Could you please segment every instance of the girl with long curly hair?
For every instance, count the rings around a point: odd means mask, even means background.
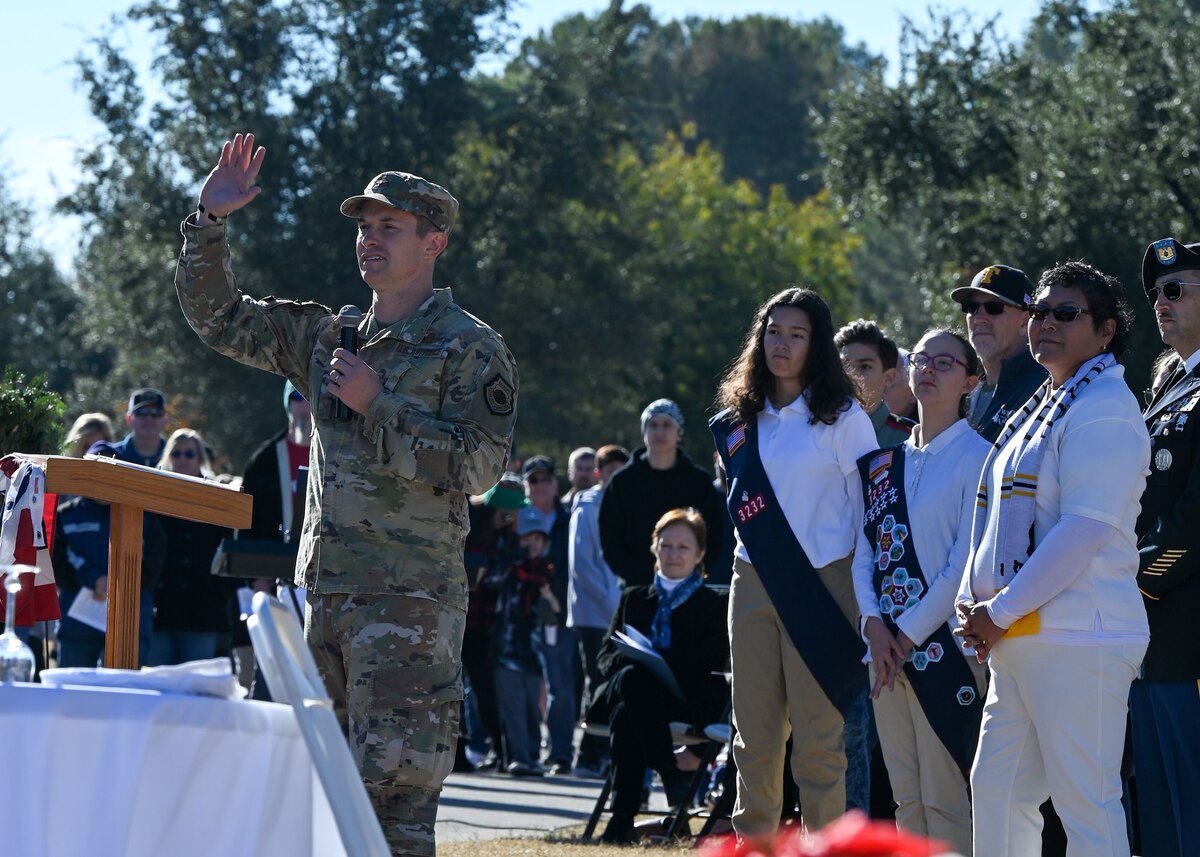
[[[724,376],[717,395],[721,412],[710,423],[727,478],[728,506],[738,535],[729,612],[738,793],[733,823],[741,836],[771,833],[780,820],[786,742],[790,731],[794,741],[790,767],[798,788],[805,824],[814,831],[845,812],[844,715],[865,686],[864,646],[856,630],[857,616],[850,568],[860,491],[856,461],[876,445],[871,421],[854,399],[854,387],[839,358],[830,310],[816,292],[792,287],[774,296],[757,310],[740,354]]]

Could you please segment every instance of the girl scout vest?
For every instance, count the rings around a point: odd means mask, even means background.
[[[919,563],[904,490],[904,446],[870,452],[857,461],[864,493],[863,530],[874,551],[873,591],[885,624],[894,635],[899,631],[896,621],[905,611],[918,604],[929,586]],[[983,705],[972,672],[944,621],[921,649],[913,648],[903,669],[929,723],[966,776],[975,753]]]
[[[795,648],[826,695],[843,716],[864,690],[866,674],[861,663],[865,646],[817,574],[780,507],[760,458],[756,424],[742,422],[731,409],[714,416],[709,425],[727,476],[729,513],[758,575]]]

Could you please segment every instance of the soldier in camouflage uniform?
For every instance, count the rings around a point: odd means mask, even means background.
[[[201,191],[199,210],[183,222],[184,245],[177,266],[176,287],[188,323],[208,345],[238,361],[285,376],[315,404],[305,516],[295,582],[308,590],[305,631],[393,853],[432,856],[438,795],[453,763],[461,689],[460,655],[467,600],[463,553],[468,494],[483,493],[497,481],[506,464],[515,417],[517,379],[512,356],[494,330],[456,306],[448,289],[433,290],[432,271],[454,224],[458,203],[444,188],[408,173],[384,172],[340,209],[358,222],[357,254],[361,276],[374,293],[372,306],[357,326],[361,346],[357,355],[338,347],[342,319],[320,304],[245,297],[236,286],[226,243],[225,217],[252,201],[260,190],[253,185],[266,152],[241,133],[225,145]],[[335,419],[338,400],[350,409],[350,420]]]

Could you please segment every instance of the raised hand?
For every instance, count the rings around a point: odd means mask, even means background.
[[[208,175],[200,192],[200,206],[215,217],[222,218],[248,204],[260,193],[261,189],[254,184],[266,154],[263,147],[254,150],[254,135],[238,133],[223,145],[218,163]]]

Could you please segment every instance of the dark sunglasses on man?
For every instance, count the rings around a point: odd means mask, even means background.
[[[134,410],[131,414],[135,417],[142,418],[159,418],[163,416],[164,410],[160,408],[148,407],[142,407]]]
[[[978,312],[981,308],[990,316],[1000,316],[1004,311],[1005,307],[1011,305],[1000,301],[988,301],[984,302],[969,300],[963,301],[960,305],[963,312],[968,316],[972,316]]]
[[[1169,301],[1177,301],[1182,295],[1182,286],[1198,286],[1200,283],[1182,281],[1178,279],[1174,279],[1163,283],[1161,287],[1157,286],[1152,287],[1146,291],[1148,301],[1152,305],[1157,302],[1158,293],[1161,291],[1165,298]]]

